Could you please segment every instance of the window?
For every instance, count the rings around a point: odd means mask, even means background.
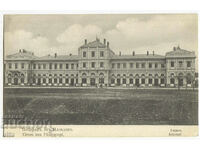
[[[187,67],[191,67],[191,61],[187,61]]]
[[[152,68],[152,63],[149,63],[149,68]]]
[[[22,69],[24,69],[24,63],[22,63],[21,66]]]
[[[69,83],[69,79],[67,77],[65,80],[66,85],[67,84]]]
[[[111,84],[115,84],[115,79],[113,78],[111,78]]]
[[[43,69],[46,69],[46,64],[43,64]]]
[[[49,66],[49,69],[52,69],[52,64],[50,62]]]
[[[104,63],[102,62],[100,62],[100,68],[103,68],[104,67]]]
[[[83,57],[86,57],[86,52],[83,52]]]
[[[87,63],[83,62],[83,68],[86,68],[86,64]]]
[[[123,84],[126,84],[126,79],[124,79],[122,80]]]
[[[74,64],[71,64],[71,69],[74,69]]]
[[[136,63],[136,68],[139,68],[139,63]]]
[[[60,64],[60,68],[61,70],[63,65],[61,64]]]
[[[94,68],[95,68],[95,62],[92,62],[92,63],[91,67]]]
[[[126,63],[123,63],[123,68],[126,68]]]
[[[7,64],[9,65],[9,69],[13,68],[12,67],[12,64],[11,63]]]
[[[152,78],[149,78],[149,84],[152,84]]]
[[[59,83],[62,84],[62,78],[59,78]]]
[[[142,78],[141,80],[141,84],[145,84],[145,78]]]
[[[50,77],[49,79],[49,84],[53,83],[52,82],[52,79]]]
[[[80,64],[77,64],[77,69],[79,65]]]
[[[131,84],[133,84],[133,79],[131,77],[129,80],[130,85]]]
[[[156,62],[155,64],[155,68],[158,68],[158,64]]]
[[[174,67],[174,61],[171,61],[171,67]]]
[[[43,83],[46,83],[46,78],[43,78]]]
[[[183,62],[181,61],[179,61],[179,67],[183,67]]]
[[[161,78],[161,84],[164,84],[164,78]]]
[[[54,83],[57,83],[57,78],[54,78]]]
[[[145,68],[145,63],[142,63],[142,68]]]
[[[170,84],[174,84],[175,82],[174,78],[171,78],[170,80]]]
[[[67,65],[66,63],[66,69],[70,68],[69,67],[68,63]]]
[[[100,51],[100,57],[104,57],[104,51]]]
[[[57,69],[57,64],[54,64],[54,69]]]
[[[115,66],[114,62],[113,64],[112,62],[112,68],[116,67]]]
[[[118,70],[120,67],[120,63],[118,63],[117,66]]]
[[[18,67],[18,64],[16,62],[15,64],[15,69],[19,68]]]
[[[41,65],[39,63],[38,65],[38,69],[41,69]]]
[[[92,51],[91,53],[92,57],[95,57],[95,51]]]
[[[163,64],[161,64],[161,68],[164,68],[166,66]]]
[[[130,63],[130,68],[133,68],[133,63]]]

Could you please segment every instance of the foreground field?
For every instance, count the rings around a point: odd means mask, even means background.
[[[66,125],[68,124],[87,125],[119,125],[117,124],[126,125],[155,125],[153,124],[162,125],[194,125],[198,124],[198,91],[184,90],[154,89],[55,89],[19,89],[4,89],[4,123],[9,124],[17,123],[16,122],[10,122],[9,118],[16,118],[20,120],[18,123],[23,124],[27,123],[27,121],[48,119],[52,124]],[[22,122],[21,119],[27,120]]]

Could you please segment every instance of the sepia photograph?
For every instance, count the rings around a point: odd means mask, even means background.
[[[3,20],[3,51],[4,55],[3,66],[3,114],[4,136],[9,137],[25,136],[30,137],[36,136],[43,137],[88,136],[198,136],[198,14],[181,14],[5,14]],[[160,133],[154,133],[156,129],[160,129]],[[56,130],[54,134],[51,129]],[[38,132],[37,136],[33,132]]]

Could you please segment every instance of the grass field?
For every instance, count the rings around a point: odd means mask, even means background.
[[[64,125],[70,124],[85,125],[142,125],[194,125],[198,124],[198,91],[184,90],[154,89],[55,89],[22,89],[15,88],[13,89],[4,89],[4,117],[9,118],[15,116],[23,116],[23,118],[43,120],[44,118],[50,120],[51,124]],[[5,124],[13,124],[6,119],[4,121]],[[21,124],[25,124],[22,120]]]

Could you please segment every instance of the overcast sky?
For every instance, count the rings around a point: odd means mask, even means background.
[[[154,50],[158,54],[165,55],[166,52],[172,50],[174,46],[180,45],[181,48],[191,51],[195,51],[197,55],[198,41],[198,20],[197,15],[154,15],[150,14],[142,15],[120,15],[114,14],[116,15],[8,15],[4,17],[4,28],[5,54],[12,54],[18,52],[18,49],[26,49],[35,53],[35,55],[40,56],[57,53],[60,54],[77,54],[79,45],[80,46],[84,43],[84,39],[88,39],[88,42],[96,39],[96,34],[102,42],[105,37],[110,43],[111,48],[117,55],[120,51],[124,54],[130,54],[134,51],[139,54],[144,53],[148,50],[150,53]]]

